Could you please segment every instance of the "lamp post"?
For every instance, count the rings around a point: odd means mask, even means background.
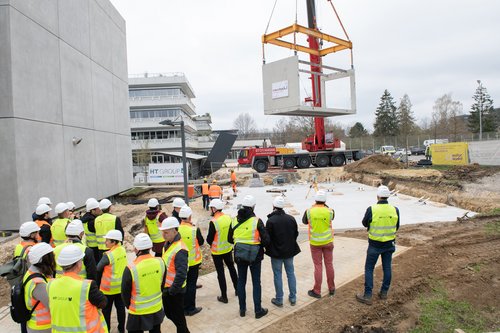
[[[168,120],[164,120],[159,123],[160,125],[164,125],[173,126],[180,125],[181,133],[182,156],[183,174],[184,199],[187,205],[189,205],[188,190],[187,167],[186,158],[185,135],[184,125],[184,121],[183,120],[177,121]]]
[[[481,82],[481,80],[477,80],[477,82],[479,85],[480,94],[479,97],[480,98],[479,105],[479,140],[482,141],[482,121],[483,103],[483,92]]]

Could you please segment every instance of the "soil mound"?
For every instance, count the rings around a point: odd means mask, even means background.
[[[405,166],[400,162],[395,160],[389,156],[385,155],[372,155],[350,164],[345,167],[345,171],[355,173],[361,173],[365,172],[374,173],[381,170],[396,169],[401,169]]]
[[[496,167],[485,168],[480,166],[476,164],[469,165],[459,166],[454,166],[447,170],[443,172],[443,177],[446,179],[465,181],[470,182],[474,182],[481,178],[493,175],[500,171],[500,168]]]

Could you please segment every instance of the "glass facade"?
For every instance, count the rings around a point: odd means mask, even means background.
[[[132,89],[133,90],[129,90],[129,97],[133,98],[140,97],[152,97],[173,96],[184,96],[180,88],[160,88],[156,89],[152,88],[144,89]]]
[[[175,130],[164,130],[160,131],[142,131],[132,132],[131,135],[131,139],[134,140],[147,140],[166,139],[170,139],[181,138],[181,135],[180,130],[175,131]],[[186,140],[190,140],[193,138],[191,134],[185,133],[185,138]]]
[[[179,109],[155,109],[153,110],[132,110],[130,111],[130,115],[131,119],[144,118],[170,118],[179,116],[181,114],[181,110]]]

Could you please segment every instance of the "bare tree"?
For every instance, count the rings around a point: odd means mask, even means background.
[[[434,128],[434,136],[440,135],[450,138],[452,135],[454,140],[458,134],[464,130],[460,128],[460,121],[459,116],[462,112],[463,106],[459,101],[453,101],[451,93],[450,94],[446,94],[436,100],[433,108],[432,119],[432,124]]]
[[[247,113],[243,113],[245,114],[241,114],[234,120],[233,125],[238,131],[238,134],[242,135],[246,135],[254,133],[258,132],[257,131],[257,126],[255,120]]]

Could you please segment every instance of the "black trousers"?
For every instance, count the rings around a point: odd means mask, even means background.
[[[161,324],[154,326],[152,330],[149,330],[149,333],[161,333]],[[132,333],[142,333],[145,331],[137,330],[130,331],[132,330],[130,330],[127,332]]]
[[[184,313],[184,293],[180,293],[175,295],[168,294],[168,291],[164,291],[162,298],[163,303],[163,307],[166,317],[173,322],[177,329],[177,333],[189,333],[189,331]]]
[[[207,210],[209,210],[209,196],[207,195],[202,195],[203,208]]]
[[[213,260],[217,273],[217,277],[219,285],[221,292],[221,296],[227,298],[227,288],[224,267],[224,263],[228,268],[233,286],[235,291],[237,290],[237,282],[238,278],[233,259],[233,251],[227,252],[229,253],[218,255],[212,255]]]
[[[196,286],[199,273],[199,269],[201,264],[196,264],[198,265],[190,266],[188,270],[186,282],[186,292],[184,302],[184,312],[190,312],[196,309]]]
[[[94,258],[96,262],[96,266],[98,264],[101,258],[99,251],[97,247],[90,247],[90,248],[93,252]]]
[[[125,332],[125,321],[126,315],[125,310],[125,306],[121,297],[121,294],[116,294],[114,295],[105,295],[107,299],[107,303],[105,307],[102,311],[108,328],[111,332],[111,314],[113,303],[114,303],[117,314],[118,326],[118,332]]]

